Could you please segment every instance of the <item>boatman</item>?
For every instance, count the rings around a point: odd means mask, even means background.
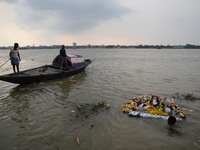
[[[63,66],[64,63],[65,65],[65,67],[68,68],[68,64],[66,52],[65,47],[66,46],[62,45],[62,49],[60,51],[61,60],[60,65],[60,70],[62,70]]]
[[[11,60],[11,64],[13,67],[14,74],[16,75],[15,67],[16,65],[17,70],[17,74],[19,74],[19,61],[21,61],[19,52],[17,48],[18,48],[19,44],[18,43],[14,43],[14,48],[10,50],[10,51],[9,55]]]

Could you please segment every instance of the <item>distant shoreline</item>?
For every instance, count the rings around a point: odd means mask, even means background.
[[[136,46],[128,45],[130,46],[122,45],[92,45],[88,44],[90,45],[74,46],[76,47],[72,46],[65,46],[66,49],[83,49],[94,48],[92,49],[97,48],[105,48],[109,49],[116,48],[128,48],[145,49],[200,49],[200,45],[194,45],[190,44],[182,45],[165,45],[167,46],[161,45],[140,45]],[[42,45],[40,46],[31,46],[19,47],[19,49],[23,50],[22,49],[26,50],[31,49],[61,49],[62,45],[43,46]],[[8,47],[3,46],[1,47],[0,48],[2,50],[6,49],[10,49],[14,46],[6,46]]]

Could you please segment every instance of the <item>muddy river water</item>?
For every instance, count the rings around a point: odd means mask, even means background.
[[[0,150],[25,149],[31,150],[42,149],[58,150],[72,149],[95,150],[108,150],[135,149],[139,150],[146,149],[152,150],[157,149],[167,150],[171,149],[182,150],[189,150],[200,149],[200,101],[177,101],[178,105],[186,109],[185,111],[187,118],[176,123],[182,128],[182,135],[178,135],[170,130],[166,120],[160,119],[135,117],[131,117],[121,111],[123,103],[130,101],[131,98],[149,93],[158,95],[161,97],[172,97],[172,94],[179,92],[181,94],[192,93],[196,97],[200,97],[200,50],[180,49],[67,49],[67,54],[78,54],[84,57],[95,61],[82,73],[69,77],[54,80],[39,84],[34,84],[23,86],[0,81]],[[42,49],[40,50],[20,50],[21,59],[20,66],[20,71],[52,63],[54,57],[58,55],[59,49]],[[89,118],[76,119],[77,105],[97,103],[103,101],[111,105],[110,109],[102,111],[98,114],[91,115]],[[12,68],[9,62],[0,68],[0,75],[11,73]],[[3,64],[8,58],[9,50],[0,50],[0,64]],[[77,136],[79,140],[79,146],[77,143]]]

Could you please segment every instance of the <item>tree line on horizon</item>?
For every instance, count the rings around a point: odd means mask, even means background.
[[[164,46],[166,45],[142,45],[142,44],[137,46],[133,46],[129,45],[131,46],[121,45],[104,45],[106,46],[102,45],[100,46],[96,45],[92,45],[88,44],[90,45],[74,46],[76,47],[72,46],[65,46],[66,49],[76,49],[93,48],[111,48],[109,49],[114,48],[138,48],[142,49],[140,48],[149,49],[171,49],[175,48],[184,49],[200,49],[200,45],[197,45],[187,44],[183,46],[183,45],[174,46],[168,45]],[[61,49],[62,45],[43,46],[41,45],[39,46],[29,46],[19,47],[19,49]],[[7,46],[9,47],[2,46],[4,47],[0,47],[0,49],[9,49],[13,47],[14,46]]]

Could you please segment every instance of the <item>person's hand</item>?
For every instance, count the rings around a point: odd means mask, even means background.
[[[21,59],[19,57],[19,61],[21,61]]]

